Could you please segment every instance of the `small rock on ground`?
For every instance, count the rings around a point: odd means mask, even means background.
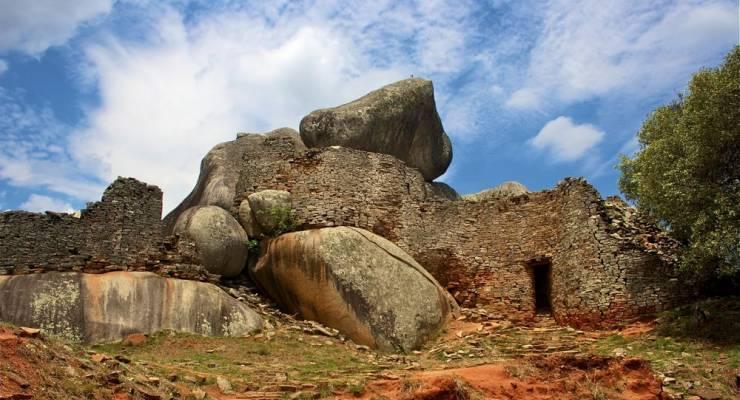
[[[220,376],[219,375],[216,379],[217,386],[218,386],[220,391],[225,394],[229,394],[233,392],[233,389],[231,383],[226,379]]]

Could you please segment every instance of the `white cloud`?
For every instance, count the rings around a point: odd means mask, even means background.
[[[53,211],[70,213],[74,211],[73,207],[68,203],[62,200],[38,194],[31,194],[27,200],[19,206],[19,208],[27,211],[36,212]]]
[[[701,0],[646,2],[638,0],[610,2],[594,1],[553,0],[546,5],[542,32],[530,54],[529,66],[518,89],[514,90],[506,105],[513,108],[530,109],[548,105],[578,102],[601,96],[620,95],[643,98],[667,91],[679,91],[693,71],[716,60],[717,55],[727,51],[735,44],[738,37],[737,2],[727,0]]]
[[[261,131],[288,125],[296,127],[301,117],[312,109],[341,103],[403,75],[393,70],[377,70],[364,65],[350,45],[318,28],[304,28],[285,38],[273,38],[262,26],[236,18],[216,18],[188,30],[177,14],[170,14],[160,21],[162,45],[146,47],[117,42],[108,47],[97,47],[90,50],[90,57],[97,69],[102,106],[89,115],[89,126],[74,136],[72,152],[88,165],[103,166],[98,175],[107,181],[119,175],[133,176],[164,188],[166,210],[174,207],[192,188],[196,180],[200,158],[216,143],[233,139],[238,131]]]
[[[77,75],[86,90],[95,91],[100,104],[87,109],[80,126],[73,129],[60,123],[47,106],[30,106],[0,90],[0,108],[13,109],[0,117],[0,179],[14,186],[40,187],[81,200],[97,199],[104,183],[119,175],[136,177],[164,188],[166,211],[176,205],[195,184],[200,159],[214,144],[232,139],[237,131],[259,132],[285,126],[297,127],[301,117],[316,108],[339,105],[387,83],[413,75],[434,79],[438,104],[444,104],[449,135],[461,139],[475,136],[480,115],[486,103],[487,86],[450,95],[445,92],[445,80],[465,70],[476,55],[470,47],[477,30],[469,29],[478,4],[467,1],[358,1],[214,3],[190,11],[186,19],[180,11],[160,3],[127,0],[126,14],[137,21],[134,29],[105,31],[99,24],[95,35],[84,37],[84,57]],[[111,11],[111,1],[84,0],[75,4],[61,19],[54,3],[14,4],[0,18],[0,24],[11,15],[23,15],[0,27],[0,50],[15,49],[36,55],[71,38],[80,26]]]
[[[200,160],[215,143],[233,139],[237,131],[263,131],[285,126],[297,127],[301,117],[314,109],[342,104],[380,86],[413,74],[430,77],[464,66],[465,18],[470,9],[447,2],[423,2],[398,5],[393,2],[358,2],[354,4],[324,3],[298,6],[289,3],[275,12],[269,5],[226,12],[213,12],[185,21],[179,11],[169,10],[154,22],[156,30],[147,34],[147,43],[133,43],[114,36],[87,48],[87,57],[97,79],[102,105],[89,111],[86,125],[73,134],[70,150],[74,157],[104,181],[119,175],[133,176],[164,188],[165,211],[175,206],[194,186]],[[459,104],[471,104],[468,97],[446,99],[452,110],[463,109]]]
[[[548,152],[555,161],[573,161],[583,157],[603,139],[605,133],[597,128],[590,124],[575,124],[569,117],[561,116],[546,123],[536,136],[528,141],[530,145],[539,150]]]
[[[509,107],[523,109],[539,109],[542,105],[540,96],[535,89],[529,88],[524,88],[516,91],[507,99],[505,105]]]
[[[18,50],[34,55],[42,53],[49,47],[63,44],[74,35],[79,25],[94,18],[108,13],[111,9],[114,0],[78,0],[63,2],[56,0],[0,0],[0,52],[10,50]]]
[[[51,110],[45,107],[39,110],[32,107],[0,87],[0,180],[4,180],[13,186],[26,187],[40,187],[81,200],[89,200],[97,198],[102,190],[102,185],[87,177],[85,173],[77,167],[74,161],[59,144],[63,144],[70,129],[57,119]]]
[[[8,70],[8,66],[7,62],[1,59],[0,60],[0,75],[4,73],[4,72]]]

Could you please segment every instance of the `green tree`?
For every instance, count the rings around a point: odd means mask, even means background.
[[[736,46],[718,68],[701,70],[692,77],[686,92],[670,104],[660,107],[650,114],[638,133],[639,151],[631,158],[622,155],[619,167],[622,173],[619,183],[621,191],[640,208],[658,218],[687,247],[682,261],[685,269],[705,277],[731,278],[737,282],[740,273],[740,46]]]

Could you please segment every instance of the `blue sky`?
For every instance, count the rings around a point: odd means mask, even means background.
[[[457,1],[254,1],[42,0],[28,1],[0,0],[0,209],[72,210],[99,198],[104,188],[117,176],[132,176],[164,188],[166,211],[176,205],[194,186],[201,158],[213,145],[234,138],[236,132],[261,132],[284,126],[297,128],[301,117],[314,109],[341,104],[385,84],[413,75],[432,79],[443,124],[453,141],[454,161],[443,179],[462,193],[476,192],[508,180],[518,180],[533,190],[549,189],[565,176],[585,176],[604,196],[618,193],[615,165],[618,155],[636,150],[635,134],[648,112],[682,92],[692,73],[703,67],[715,67],[739,40],[737,0],[625,1],[519,0]]]

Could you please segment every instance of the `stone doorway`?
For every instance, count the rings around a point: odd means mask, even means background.
[[[552,314],[551,293],[552,284],[551,279],[551,265],[549,261],[545,261],[531,265],[531,270],[532,284],[534,292],[535,308],[535,312],[538,314]]]

